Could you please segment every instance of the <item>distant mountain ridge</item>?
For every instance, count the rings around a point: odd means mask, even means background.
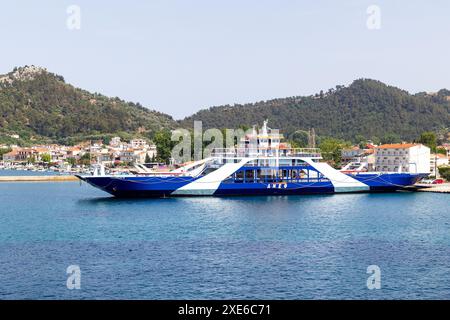
[[[202,110],[184,119],[180,123],[185,126],[191,126],[194,120],[203,121],[204,127],[234,128],[240,125],[249,125],[261,123],[265,119],[269,119],[272,127],[281,129],[289,135],[298,130],[307,130],[313,127],[318,135],[353,140],[357,134],[367,138],[376,137],[381,138],[388,134],[398,135],[402,139],[412,140],[416,138],[424,131],[434,131],[447,130],[450,126],[450,91],[445,89],[434,94],[420,93],[412,95],[405,91],[385,84],[379,81],[368,79],[360,79],[355,81],[348,87],[338,86],[334,89],[311,96],[301,96],[277,99],[249,104],[229,106],[218,106]]]
[[[143,107],[138,103],[126,102],[118,98],[112,98],[96,93],[91,93],[66,83],[63,77],[49,72],[45,68],[30,66],[17,68],[5,75],[0,75],[0,143],[14,143],[18,140],[10,136],[20,135],[19,142],[54,142],[69,143],[84,139],[116,135],[141,136],[151,139],[155,133],[161,130],[179,127],[192,128],[194,120],[202,120],[204,128],[235,128],[260,124],[267,118],[271,127],[280,129],[288,137],[298,131],[306,131],[313,127],[319,136],[327,136],[355,141],[358,135],[367,138],[395,135],[402,139],[409,140],[415,139],[424,131],[448,131],[450,126],[450,91],[445,89],[433,94],[425,93],[410,94],[406,91],[385,84],[379,81],[368,79],[355,80],[349,87],[341,86],[310,96],[300,96],[276,99],[241,105],[225,105],[202,110],[182,120],[176,121],[169,115]]]

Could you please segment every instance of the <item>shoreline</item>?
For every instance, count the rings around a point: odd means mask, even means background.
[[[80,179],[73,175],[57,175],[35,176],[30,175],[28,176],[0,176],[0,183],[3,182],[69,182],[80,181]],[[425,185],[406,187],[405,189],[406,191],[419,192],[448,193],[450,193],[450,183],[445,183],[441,185]]]
[[[446,183],[442,184],[439,184],[428,186],[423,187],[423,184],[422,187],[423,188],[419,188],[415,191],[420,192],[424,192],[443,193],[450,193],[450,183]]]
[[[80,180],[75,176],[71,175],[49,175],[47,176],[0,176],[0,183],[3,182],[61,182],[76,181]]]

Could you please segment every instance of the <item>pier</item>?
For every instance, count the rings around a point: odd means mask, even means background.
[[[450,183],[446,183],[442,184],[417,184],[413,186],[404,188],[405,190],[419,192],[424,192],[445,193],[450,193]]]
[[[76,177],[71,175],[58,175],[54,176],[48,175],[50,176],[0,176],[0,183],[3,182],[65,182],[76,181],[80,180]]]
[[[416,191],[423,192],[427,192],[446,193],[450,193],[450,183],[446,183],[442,184],[436,185],[431,185],[431,187],[421,188]]]

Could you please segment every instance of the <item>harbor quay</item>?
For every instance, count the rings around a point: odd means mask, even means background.
[[[78,181],[78,178],[72,175],[49,175],[45,176],[0,176],[0,183],[3,182],[65,182]]]

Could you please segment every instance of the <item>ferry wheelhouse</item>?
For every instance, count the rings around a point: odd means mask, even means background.
[[[275,130],[270,129],[265,121],[263,127],[258,131],[254,127],[252,133],[243,137],[235,148],[214,149],[210,156],[204,159],[187,164],[177,169],[166,172],[150,171],[143,168],[138,174],[117,176],[113,175],[105,175],[103,171],[90,176],[77,176],[82,180],[117,197],[168,197],[183,196],[282,195],[323,194],[358,192],[391,192],[412,185],[428,174],[414,173],[349,172],[342,172],[321,161],[322,157],[319,149],[313,148],[294,149],[288,144],[281,142],[284,137]]]

